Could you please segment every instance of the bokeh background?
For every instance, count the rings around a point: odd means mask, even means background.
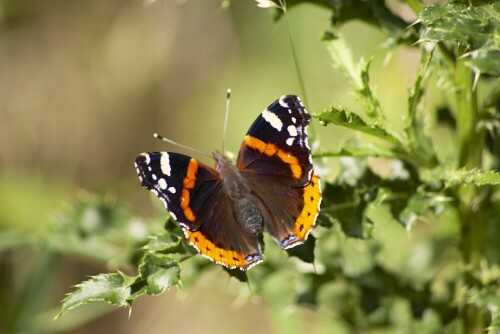
[[[343,77],[333,67],[320,37],[330,26],[330,12],[311,5],[298,6],[289,12],[290,30],[284,20],[274,22],[269,11],[258,8],[254,1],[236,1],[227,9],[221,7],[221,0],[157,1],[147,6],[140,0],[56,0],[50,1],[0,0],[0,247],[2,299],[7,306],[9,297],[22,298],[23,287],[30,282],[30,270],[38,264],[44,249],[37,247],[37,238],[52,222],[55,214],[72,203],[83,190],[113,199],[143,217],[154,215],[151,197],[139,184],[133,165],[135,156],[143,151],[180,150],[153,138],[151,133],[158,132],[176,141],[209,153],[221,147],[226,88],[233,90],[226,148],[236,154],[244,134],[259,112],[286,92],[301,95],[313,114],[330,105],[358,108]],[[74,255],[62,255],[51,269],[55,280],[43,285],[45,314],[38,319],[48,331],[80,333],[94,332],[143,333],[183,332],[188,333],[237,333],[273,332],[273,312],[263,303],[252,303],[238,295],[251,293],[251,287],[231,281],[219,267],[188,288],[173,290],[159,297],[142,297],[134,305],[133,311],[118,310],[96,319],[92,318],[108,306],[97,304],[82,308],[78,315],[51,322],[60,301],[73,285],[93,275],[114,269],[101,263]],[[396,128],[401,124],[407,89],[415,75],[419,57],[414,51],[402,49],[387,58],[383,34],[363,24],[352,22],[341,29],[356,57],[373,58],[372,81],[389,119]],[[353,134],[335,127],[323,129],[313,120],[313,132],[325,149],[336,149]],[[293,39],[306,90],[301,92],[290,45],[289,30]],[[316,314],[302,308],[297,314],[303,326],[314,326]],[[334,179],[337,162],[333,159],[325,162],[332,170],[323,178]],[[405,13],[405,8],[394,5],[394,9]]]

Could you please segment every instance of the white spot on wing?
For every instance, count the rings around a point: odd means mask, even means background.
[[[169,187],[168,190],[170,192],[173,194],[177,193],[176,192],[176,189],[173,187]]]
[[[295,138],[291,137],[286,140],[286,144],[289,146],[292,146],[293,143]]]
[[[150,161],[150,155],[146,153],[142,153],[141,155],[145,157],[145,161],[146,165],[149,165]]]
[[[261,115],[272,127],[279,131],[281,131],[283,126],[283,123],[282,122],[277,115],[267,110],[264,110]]]
[[[305,138],[304,139],[305,146],[310,150],[310,149],[307,139],[308,134],[307,129],[307,125],[304,129]]]
[[[288,105],[284,100],[286,96],[287,95],[282,95],[284,96],[281,96],[279,100],[279,104],[283,107],[288,109],[289,106]]]
[[[165,190],[167,187],[167,183],[165,179],[163,178],[162,178],[158,180],[158,183],[161,189]]]
[[[296,97],[301,107],[305,107],[304,106],[300,98],[298,96]],[[305,110],[303,110],[307,112],[306,113],[308,112]]]
[[[287,128],[289,135],[294,137],[297,136],[297,128],[295,126],[291,125],[287,127]]]
[[[169,159],[169,155],[166,153],[162,153],[160,161],[161,167],[162,172],[166,175],[169,176],[171,176],[171,168]]]
[[[295,124],[296,123],[296,119],[297,118],[293,117],[291,118],[293,123]]]

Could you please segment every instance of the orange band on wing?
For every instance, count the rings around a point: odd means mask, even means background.
[[[227,250],[219,247],[209,240],[199,231],[191,231],[187,229],[183,229],[186,237],[195,248],[204,256],[215,262],[230,268],[238,268],[245,270],[261,262],[263,258],[258,253],[253,256],[253,258],[247,259],[250,254],[244,255],[231,250]]]
[[[302,167],[300,166],[298,158],[293,155],[289,152],[280,149],[275,145],[271,143],[266,143],[255,137],[249,135],[245,135],[244,142],[248,147],[255,149],[260,152],[270,157],[276,155],[280,160],[289,165],[291,170],[294,177],[298,179],[302,176]]]
[[[196,179],[196,174],[198,170],[199,165],[197,161],[193,158],[191,158],[187,168],[186,175],[183,180],[183,187],[189,189],[194,188],[195,183]]]
[[[186,175],[183,180],[183,184],[184,188],[182,190],[180,200],[180,206],[187,220],[194,222],[196,217],[192,210],[190,206],[190,194],[189,189],[194,188],[196,180],[196,174],[198,170],[199,165],[197,161],[192,157],[187,168]]]
[[[305,239],[310,231],[311,231],[315,224],[316,218],[319,212],[319,208],[321,200],[321,194],[319,180],[318,176],[313,173],[311,179],[310,183],[304,188],[303,200],[304,204],[302,211],[296,220],[295,225],[293,230],[293,234],[297,236],[295,243],[299,242]]]

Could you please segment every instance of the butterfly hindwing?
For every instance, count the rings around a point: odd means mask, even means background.
[[[314,226],[319,212],[321,197],[319,178],[313,173],[310,181],[306,186],[294,187],[282,182],[277,181],[272,178],[259,176],[248,174],[247,178],[251,188],[255,196],[261,204],[264,220],[264,225],[267,231],[281,247],[287,249],[302,244],[307,238]]]
[[[190,230],[186,228],[183,229],[186,237],[195,248],[203,255],[218,263],[230,268],[238,268],[245,270],[261,262],[263,258],[261,252],[259,236],[246,230],[241,223],[237,221],[233,212],[233,203],[227,194],[222,190],[221,183],[220,182],[211,197],[202,205],[194,208],[195,212],[203,213],[200,217],[201,223],[200,228],[195,231]]]
[[[228,195],[222,191],[221,182],[218,172],[212,168],[188,156],[176,153],[164,152],[147,152],[139,155],[136,159],[136,168],[142,185],[153,192],[163,203],[174,219],[178,221],[190,243],[204,256],[229,268],[235,268],[246,269],[262,261],[258,236],[246,232],[231,214],[233,207]]]

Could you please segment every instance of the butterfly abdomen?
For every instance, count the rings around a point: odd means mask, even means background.
[[[236,219],[246,231],[256,235],[262,230],[263,220],[262,214],[252,194],[248,183],[240,173],[237,167],[233,165],[230,159],[215,151],[214,156],[216,163],[216,169],[220,174],[223,190],[231,200],[233,205],[232,204],[233,213]]]

